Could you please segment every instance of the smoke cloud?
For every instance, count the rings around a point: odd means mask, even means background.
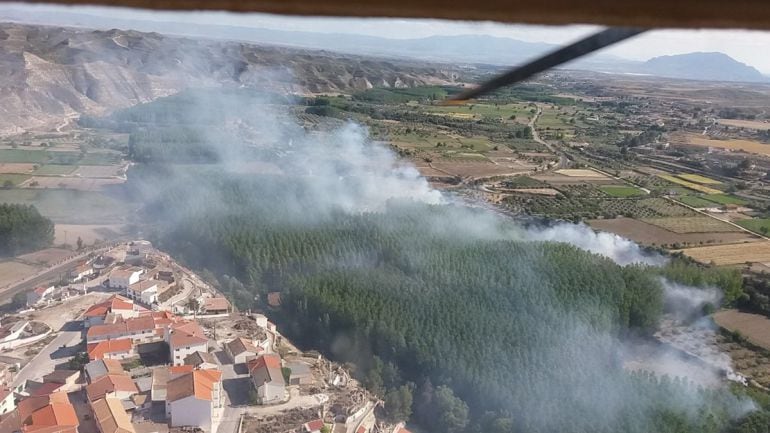
[[[454,239],[483,240],[511,239],[533,242],[563,242],[608,258],[622,266],[636,263],[653,266],[665,265],[667,259],[660,254],[648,252],[632,241],[610,233],[598,233],[583,224],[558,223],[550,226],[522,225],[486,209],[464,205],[460,200],[433,189],[414,167],[400,159],[392,150],[369,139],[366,128],[353,122],[311,119],[302,121],[284,105],[274,103],[266,96],[242,105],[229,101],[234,106],[223,108],[215,101],[202,97],[187,107],[199,118],[216,117],[210,110],[226,109],[226,126],[216,125],[206,128],[206,143],[217,156],[210,169],[247,176],[259,176],[260,191],[268,190],[271,197],[254,194],[243,204],[257,208],[268,202],[278,208],[266,210],[279,215],[283,224],[317,224],[335,217],[338,212],[362,213],[383,211],[395,200],[442,206],[448,209],[440,218],[431,219],[426,229],[438,236],[450,236]],[[686,347],[713,345],[701,326],[679,328],[682,322],[697,322],[706,304],[718,305],[720,294],[714,289],[697,289],[663,281],[667,310],[677,327],[664,328],[658,336],[665,344],[652,341],[621,340],[574,316],[568,329],[553,330],[561,336],[556,344],[543,348],[539,356],[559,361],[564,382],[557,384],[540,383],[525,390],[534,398],[558,395],[580,402],[592,416],[604,417],[608,423],[624,408],[634,405],[636,390],[630,378],[606,375],[607,367],[616,361],[601,354],[616,353],[626,369],[685,378],[699,385],[720,386],[722,372],[731,372],[729,358],[718,352],[689,351]],[[221,185],[213,185],[199,172],[183,167],[166,169],[163,185],[139,185],[138,192],[145,203],[154,203],[171,193],[189,197],[187,208],[227,214],[229,204],[220,198]],[[667,402],[674,408],[695,415],[705,403],[693,392]],[[171,225],[187,211],[176,210],[161,217]],[[732,407],[737,417],[751,406],[737,400]],[[490,342],[489,356],[506,356],[504,349]],[[558,317],[569,317],[570,313],[555,305],[550,313]],[[544,431],[548,431],[549,408],[544,408],[541,415]],[[579,368],[581,373],[576,380],[571,373]],[[583,365],[575,365],[575,359],[587,360]],[[258,158],[243,158],[247,154]],[[340,266],[359,266],[355,263]]]

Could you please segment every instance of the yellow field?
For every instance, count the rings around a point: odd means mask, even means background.
[[[687,181],[693,182],[701,184],[716,185],[722,184],[722,182],[703,176],[695,174],[681,174],[676,176]]]
[[[744,263],[749,262],[770,263],[770,242],[766,241],[759,241],[755,242],[699,247],[677,250],[698,261],[706,264],[713,263],[718,266],[746,264]]]
[[[748,120],[730,119],[719,119],[718,122],[719,124],[724,125],[745,128],[759,130],[770,130],[770,123],[766,122]]]
[[[687,181],[671,175],[659,174],[658,176],[663,179],[690,189],[708,194],[721,194],[722,191],[711,188]]]
[[[693,145],[708,147],[722,148],[734,150],[741,150],[746,152],[766,155],[770,155],[770,145],[748,140],[736,139],[724,140],[710,139],[701,135],[695,134],[685,134],[683,143]]]
[[[602,177],[602,178],[606,177],[605,175],[590,169],[561,169],[555,171],[558,173],[566,176],[573,177]]]

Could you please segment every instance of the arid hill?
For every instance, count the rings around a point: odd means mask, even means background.
[[[459,68],[404,61],[394,61],[280,47],[269,47],[233,42],[168,37],[155,33],[115,30],[106,31],[11,24],[0,24],[0,126],[0,134],[11,134],[30,129],[54,129],[83,113],[98,114],[176,93],[185,88],[227,85],[253,87],[260,86],[293,93],[342,92],[377,86],[408,87],[424,84],[450,83],[458,79]]]

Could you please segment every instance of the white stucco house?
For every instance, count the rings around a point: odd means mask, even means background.
[[[160,281],[149,279],[151,280],[143,280],[130,284],[126,291],[126,296],[131,299],[141,302],[147,305],[150,305],[158,302],[159,289],[160,285]]]
[[[266,354],[259,357],[248,362],[248,368],[250,377],[257,394],[257,400],[258,404],[264,404],[277,403],[283,401],[286,397],[286,386],[281,367],[281,360],[278,354]]]
[[[132,284],[137,283],[144,271],[143,269],[136,267],[116,269],[111,272],[109,278],[109,286],[112,288],[116,288],[126,290]]]
[[[184,365],[184,360],[190,355],[196,352],[208,352],[208,340],[202,328],[195,321],[173,323],[166,331],[165,340],[169,346],[169,360],[171,364],[175,366]]]
[[[200,428],[208,433],[214,431],[220,420],[224,406],[224,398],[221,383],[221,371],[211,369],[207,370],[195,370],[178,376],[168,381],[167,385],[166,406],[166,414],[171,427],[180,427],[191,426]]]

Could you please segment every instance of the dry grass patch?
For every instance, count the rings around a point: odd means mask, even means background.
[[[555,171],[558,173],[566,176],[573,177],[587,177],[592,178],[590,177],[607,178],[605,175],[590,169],[561,169]]]
[[[718,266],[723,266],[744,264],[748,262],[770,262],[770,241],[760,241],[756,242],[698,247],[681,250],[684,254],[702,263],[712,263]]]
[[[770,123],[766,122],[758,121],[747,120],[733,119],[718,119],[718,124],[736,127],[752,129],[759,130],[770,130]]]
[[[684,144],[707,147],[722,148],[732,150],[739,150],[751,153],[770,155],[770,145],[754,141],[739,139],[731,139],[725,140],[713,139],[697,134],[685,134],[680,140],[680,144]]]

